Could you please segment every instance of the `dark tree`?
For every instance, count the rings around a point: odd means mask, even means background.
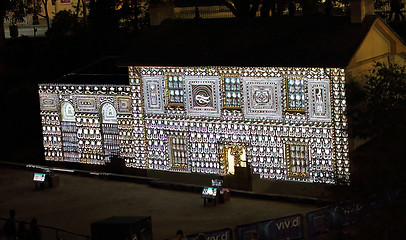
[[[372,138],[378,138],[396,134],[404,134],[406,131],[406,127],[403,123],[406,116],[406,67],[395,64],[391,64],[387,65],[382,63],[377,63],[367,76],[364,84],[356,80],[350,80],[347,84],[347,92],[348,106],[347,115],[350,123],[349,128],[351,137]]]
[[[146,1],[126,0],[100,0],[96,1],[92,0],[89,7],[89,15],[88,20],[90,25],[94,27],[97,30],[110,32],[119,30],[123,32],[134,32],[141,28],[145,25],[146,12],[148,7]]]
[[[40,16],[46,19],[46,21],[48,29],[50,28],[50,21],[48,9],[48,0],[29,0],[32,2],[30,11],[35,15]],[[43,15],[41,11],[43,7],[44,9],[44,13]]]
[[[141,9],[138,4],[140,2],[136,0],[121,0],[117,3],[116,7],[118,16],[120,20],[119,19],[120,22],[119,27],[125,31],[126,32],[134,32],[141,28],[143,24],[142,19],[140,16],[142,13],[143,9]]]
[[[63,10],[64,11],[59,11],[55,16],[52,21],[51,28],[47,31],[47,35],[53,38],[61,38],[66,37],[78,35],[77,34],[80,28],[80,25],[75,15],[69,11]]]
[[[395,64],[385,65],[386,64],[377,63],[375,67],[367,78],[366,87],[365,85],[366,90],[368,115],[368,129],[367,134],[372,137],[378,137],[392,135],[393,133],[404,134],[406,129],[404,122],[406,118],[406,67]]]
[[[0,37],[0,47],[4,45],[5,37],[4,23],[6,15],[7,15],[8,10],[10,6],[10,0],[4,0],[0,1]]]
[[[119,25],[119,18],[117,12],[115,11],[116,1],[108,0],[102,0],[94,1],[96,0],[91,0],[89,6],[89,10],[88,23],[94,28],[99,31],[103,31],[110,32],[117,30]]]
[[[5,20],[9,20],[11,26],[15,28],[16,28],[16,24],[19,22],[23,22],[26,15],[26,10],[29,4],[29,1],[19,0],[12,0],[14,1],[6,0],[2,0],[0,3],[0,16],[1,20],[0,35],[0,45],[4,45],[5,37],[4,26],[4,22]],[[10,29],[10,32],[12,32],[12,29]]]
[[[218,0],[227,7],[228,7],[235,17],[240,18],[254,18],[258,9],[260,4],[260,0],[229,0],[231,1],[225,0]]]
[[[358,148],[353,152],[351,157],[353,174],[352,173],[353,182],[361,189],[370,192],[376,192],[381,191],[387,188],[391,189],[400,187],[406,180],[406,173],[404,170],[406,166],[406,150],[405,146],[406,142],[405,136],[406,132],[406,127],[404,123],[406,116],[406,67],[395,64],[387,64],[377,63],[374,68],[366,78],[365,86],[352,82],[347,85],[348,115],[350,137],[359,137],[367,139],[369,141]]]
[[[75,17],[78,18],[79,18],[79,15],[82,10],[83,16],[83,20],[86,25],[87,21],[87,7],[86,0],[78,0],[77,4],[78,5],[74,6],[75,10]]]
[[[351,231],[347,231],[348,236],[341,239],[404,239],[406,235],[405,224],[403,217],[406,212],[405,202],[406,192],[406,147],[404,120],[406,116],[406,67],[395,64],[387,64],[377,63],[366,77],[366,82],[360,81],[348,81],[347,86],[347,113],[350,133],[350,137],[361,137],[369,140],[350,153],[351,165],[351,188],[344,194],[363,204],[365,211],[362,220],[351,226]],[[379,205],[378,209],[371,207]]]
[[[260,16],[263,18],[268,18],[271,11],[272,17],[276,16],[280,16],[282,15],[284,10],[285,10],[284,6],[289,4],[288,3],[287,0],[262,0],[262,5],[260,11]]]

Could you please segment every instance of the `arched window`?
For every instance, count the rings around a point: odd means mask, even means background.
[[[74,122],[76,121],[75,116],[75,112],[74,108],[71,103],[67,102],[63,102],[61,106],[61,120],[67,122]]]
[[[113,105],[109,103],[107,103],[102,106],[102,123],[117,123],[117,113]]]

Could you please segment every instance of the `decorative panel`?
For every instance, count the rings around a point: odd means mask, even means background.
[[[244,87],[245,117],[250,118],[282,118],[281,88],[281,79],[262,79],[244,78],[243,81]]]
[[[56,94],[52,94],[42,93],[39,95],[40,103],[40,107],[41,111],[57,111],[58,109],[58,95]]]
[[[189,115],[198,116],[208,116],[206,115],[215,116],[220,116],[220,98],[219,93],[218,78],[209,78],[199,79],[193,78],[191,79],[187,79],[186,83],[187,85],[186,91],[187,101],[187,110]]]
[[[145,112],[148,113],[164,113],[164,101],[163,88],[162,84],[163,78],[161,77],[158,77],[154,78],[145,78],[144,81],[144,98]]]
[[[131,114],[132,110],[131,102],[131,98],[129,97],[118,96],[116,99],[117,107],[117,112],[120,114]]]
[[[93,113],[97,112],[97,101],[95,96],[89,95],[87,96],[76,96],[76,110],[79,112],[86,112]]]
[[[331,121],[331,116],[330,111],[331,113],[330,100],[330,90],[328,82],[309,82],[308,88],[309,102],[309,119],[312,121]]]

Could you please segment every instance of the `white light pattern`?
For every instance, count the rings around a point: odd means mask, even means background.
[[[130,86],[40,85],[41,111],[44,139],[45,159],[52,161],[78,161],[89,164],[105,164],[108,152],[105,148],[114,148],[125,161],[127,167],[211,174],[226,174],[222,147],[233,145],[245,146],[246,162],[252,167],[252,172],[263,178],[308,182],[335,183],[337,179],[349,182],[348,138],[346,132],[344,74],[343,69],[299,68],[265,68],[201,67],[194,68],[160,67],[129,67]],[[209,94],[198,96],[220,98],[213,100],[221,103],[219,114],[192,114],[187,111],[197,110],[191,107],[179,108],[160,108],[154,99],[166,99],[170,103],[183,104],[184,98],[193,98],[174,92],[174,96],[182,96],[182,100],[170,99],[170,91],[183,90],[184,81],[188,81],[189,77],[195,81],[192,89],[202,90]],[[80,102],[81,106],[72,104],[75,120],[74,124],[64,126],[56,109],[68,101],[73,103]],[[299,146],[297,153],[306,153],[306,158],[299,158],[300,162],[293,166],[291,161],[289,172],[302,174],[288,174],[288,162],[286,148],[290,146]],[[149,79],[166,79],[165,91],[154,91],[146,104],[142,90],[158,81]],[[118,112],[117,96],[129,96],[132,112]],[[242,88],[236,89],[236,84],[230,86],[232,78],[240,86],[249,86],[244,81],[257,84],[252,87],[244,87],[244,91],[251,89],[250,94],[241,93]],[[227,98],[226,85],[228,90],[234,87],[234,93],[240,93],[238,100]],[[205,77],[218,80],[219,87],[211,87],[204,81]],[[68,147],[74,146],[76,140],[78,147],[78,156],[67,157],[67,153],[75,152]],[[251,97],[249,106],[241,96]],[[228,108],[227,101],[240,108]],[[175,150],[172,142],[175,138],[179,140]],[[259,84],[270,79],[273,85]],[[268,113],[273,114],[271,118],[259,116]],[[148,86],[143,84],[143,78],[148,79]],[[251,117],[244,117],[246,112],[251,113]],[[196,79],[202,79],[200,88]],[[255,105],[255,111],[246,108]],[[156,104],[159,110],[151,110]],[[300,145],[306,150],[300,152]],[[193,95],[193,90],[185,93]],[[152,108],[144,112],[144,107]],[[74,136],[76,126],[77,141]],[[228,78],[230,85],[223,80]],[[104,118],[103,114],[110,117]]]

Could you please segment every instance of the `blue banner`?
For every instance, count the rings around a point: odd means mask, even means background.
[[[228,228],[225,229],[217,230],[203,233],[206,237],[207,240],[232,240],[232,229]],[[189,235],[187,236],[188,240],[197,240],[199,234],[192,234],[194,235]]]
[[[342,226],[347,226],[354,223],[359,222],[360,220],[364,215],[366,210],[364,205],[363,205],[359,203],[350,202],[346,202],[339,205],[341,212],[341,217],[340,222]]]
[[[335,206],[323,208],[315,211],[313,211],[307,214],[308,228],[308,236],[311,237],[324,233],[329,232],[330,229],[337,226],[341,226],[341,224],[340,220],[343,219],[342,215],[342,211],[338,205],[335,205]]]
[[[236,231],[236,240],[270,240],[293,239],[299,239],[303,238],[303,218],[301,214],[294,215],[265,221],[249,224],[237,226]]]

